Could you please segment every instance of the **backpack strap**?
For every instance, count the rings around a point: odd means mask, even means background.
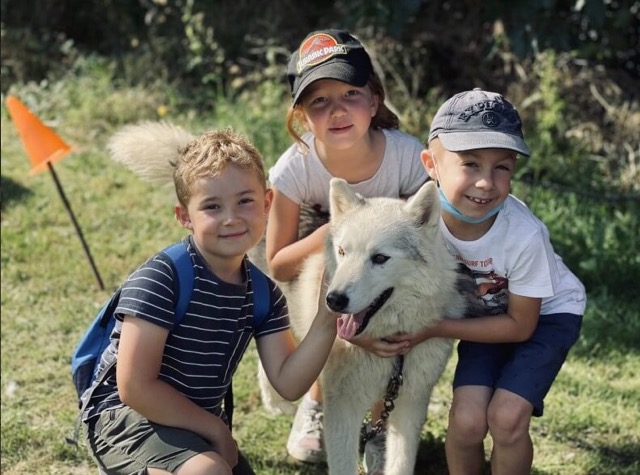
[[[254,325],[254,329],[260,326],[268,314],[270,309],[270,293],[267,276],[249,260],[248,262],[253,288],[253,303]]]
[[[260,326],[269,313],[271,305],[270,298],[270,293],[267,276],[255,265],[251,261],[247,260],[253,289],[253,311],[254,323],[253,321],[254,330]],[[224,407],[227,417],[230,431],[232,428],[233,415],[234,409],[233,383],[231,380],[224,399]]]
[[[172,330],[174,330],[181,322],[186,313],[192,294],[194,285],[195,275],[192,262],[188,251],[185,242],[181,241],[165,248],[161,252],[169,258],[177,274],[176,285],[178,297],[175,309],[175,318]],[[96,382],[92,391],[86,395],[82,402],[79,415],[77,420],[73,438],[66,438],[67,442],[77,445],[78,434],[82,415],[85,411],[96,387],[104,382],[114,369],[117,360],[114,360],[108,365],[97,375]],[[119,301],[120,291],[120,287],[112,296],[105,310],[101,321],[101,325],[106,326],[107,321],[112,318]]]
[[[177,290],[178,298],[175,309],[175,319],[173,329],[175,329],[181,322],[186,313],[192,295],[195,279],[195,275],[191,258],[184,241],[181,241],[165,248],[162,252],[171,260],[177,273]]]

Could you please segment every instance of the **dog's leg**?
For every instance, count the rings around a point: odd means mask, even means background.
[[[275,390],[270,383],[262,365],[258,360],[258,378],[262,404],[267,412],[272,415],[280,415],[284,414],[289,415],[294,415],[297,407],[294,403],[288,401],[281,397]]]
[[[420,438],[420,433],[425,420],[431,391],[416,397],[399,397],[394,410],[390,415],[386,443],[386,450],[385,475],[413,475]]]
[[[324,409],[324,437],[328,463],[329,475],[358,475],[358,471],[360,426],[364,416],[358,407],[345,401],[339,402],[335,400],[325,400]]]
[[[364,411],[370,405],[371,401],[359,400],[355,394],[344,393],[336,384],[327,386],[326,378],[323,382],[324,414],[324,437],[328,463],[329,475],[358,475],[358,471],[360,426],[365,415]]]

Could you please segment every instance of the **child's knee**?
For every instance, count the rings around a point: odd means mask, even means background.
[[[202,475],[232,475],[232,470],[221,455],[215,452],[208,452],[204,453],[198,454],[188,460],[180,466],[176,473],[179,475],[183,473]]]
[[[484,439],[488,431],[488,427],[486,413],[475,406],[459,404],[454,403],[451,408],[449,414],[449,423],[448,432],[454,436],[458,435],[470,442],[475,442]]]
[[[525,405],[515,407],[511,404],[499,404],[491,403],[488,409],[487,416],[488,426],[494,441],[507,445],[516,442],[524,436],[528,436],[531,412]]]

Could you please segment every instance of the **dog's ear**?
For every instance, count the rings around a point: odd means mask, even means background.
[[[415,220],[416,225],[420,227],[426,225],[433,226],[437,226],[440,218],[441,209],[437,187],[434,181],[428,181],[409,199],[405,206],[405,211],[412,216]]]
[[[362,205],[365,203],[365,199],[360,195],[353,191],[345,180],[338,178],[332,178],[330,182],[330,214],[332,217],[336,217],[352,209],[356,206]]]

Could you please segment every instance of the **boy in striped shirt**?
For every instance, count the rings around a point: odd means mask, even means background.
[[[322,369],[336,335],[336,317],[329,314],[316,318],[306,338],[297,346],[290,330],[286,302],[279,288],[269,279],[271,309],[262,323],[253,328],[253,290],[246,253],[262,238],[272,197],[272,191],[267,189],[262,157],[246,138],[229,130],[217,130],[202,134],[177,153],[173,178],[178,201],[175,207],[176,218],[189,233],[185,242],[193,264],[195,279],[191,301],[180,324],[172,330],[177,292],[173,268],[163,255],[157,254],[132,273],[122,287],[111,344],[103,355],[103,365],[116,358],[116,371],[94,392],[83,419],[87,426],[86,439],[94,458],[102,470],[110,474],[159,474],[246,475],[254,473],[239,452],[228,426],[223,400],[237,366],[250,341],[254,336],[261,362],[272,385],[285,399],[296,400],[307,391]]]

